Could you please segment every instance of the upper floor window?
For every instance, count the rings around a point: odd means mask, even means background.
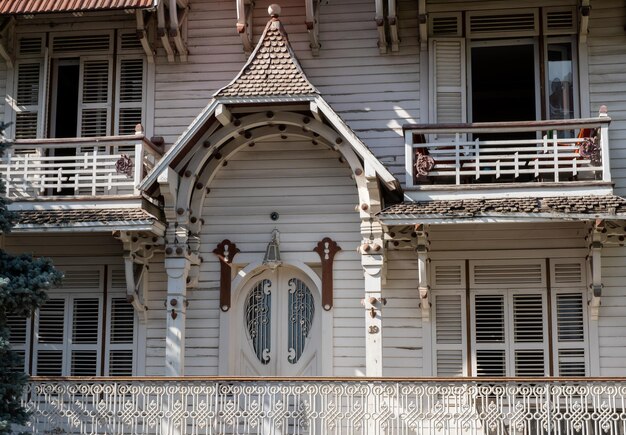
[[[17,37],[17,57],[12,91],[7,94],[13,108],[14,135],[16,139],[86,137],[133,134],[136,124],[145,123],[146,66],[141,45],[134,33],[110,32],[80,34],[76,33],[22,34]]]
[[[431,123],[488,122],[521,121],[543,119],[572,119],[579,116],[577,64],[575,38],[577,17],[575,7],[558,8],[538,8],[485,11],[470,10],[465,12],[433,14],[430,18],[430,85]]]

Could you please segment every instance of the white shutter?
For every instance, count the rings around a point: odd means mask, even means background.
[[[430,95],[431,123],[466,123],[466,81],[465,42],[463,38],[431,38],[430,43],[430,66],[429,70],[430,80]]]
[[[108,127],[110,125],[111,109],[111,74],[112,70],[110,57],[98,58],[82,57],[80,62],[79,105],[78,125],[79,130],[78,135],[81,137],[86,137],[105,136],[109,134]]]
[[[112,268],[109,275],[109,283],[110,295],[108,299],[107,313],[105,361],[105,376],[130,376],[134,375],[135,353],[136,315],[133,307],[126,299],[126,282],[124,269]]]
[[[39,132],[41,120],[39,115],[41,114],[42,90],[43,64],[41,59],[18,61],[16,68],[15,112],[15,139],[32,139],[37,138]]]
[[[465,309],[465,296],[463,292],[442,292],[434,295],[433,300],[434,324],[434,359],[435,375],[441,377],[466,376],[465,364],[466,356],[465,326],[466,322]]]
[[[504,294],[495,294],[491,292],[487,293],[474,294],[472,307],[473,319],[472,337],[474,354],[472,363],[475,376],[490,377],[499,377],[507,375],[507,348],[506,303]]]
[[[135,314],[133,306],[127,301],[125,297],[114,297],[110,299],[109,308],[109,318],[107,354],[107,358],[105,362],[105,375],[112,376],[131,376],[133,372],[134,340],[135,332]]]
[[[518,9],[514,11],[471,11],[467,13],[466,21],[467,23],[466,33],[469,38],[483,38],[502,37],[525,36],[535,36],[539,34],[539,18],[538,9]]]
[[[64,349],[66,333],[65,320],[67,316],[67,308],[68,296],[60,296],[55,296],[47,301],[37,312],[35,327],[36,329],[34,349],[34,358],[35,362],[33,374],[41,376],[60,376],[64,374]]]
[[[512,328],[511,353],[513,366],[509,370],[516,376],[543,376],[549,374],[547,360],[548,353],[546,348],[547,334],[544,312],[545,302],[543,294],[533,293],[520,293],[511,294],[512,298],[510,318],[512,318]]]
[[[554,330],[553,334],[555,346],[555,373],[559,376],[586,376],[588,364],[587,347],[586,314],[585,293],[581,291],[567,291],[563,290],[557,292],[553,297],[553,306]]]
[[[30,334],[30,322],[28,318],[10,314],[7,317],[7,326],[9,329],[9,341],[12,349],[19,354],[23,361],[23,366],[24,371],[28,371],[28,367],[26,367],[28,359],[28,346]]]
[[[551,282],[553,288],[584,288],[586,285],[585,270],[585,260],[581,259],[555,259],[551,261]]]
[[[88,297],[76,296],[72,299],[71,322],[71,340],[69,344],[69,351],[71,358],[69,370],[69,374],[73,376],[96,376],[99,371],[98,363],[99,358],[101,330],[100,332],[101,298],[97,297]]]
[[[470,285],[474,288],[492,288],[496,289],[511,288],[537,288],[546,286],[545,277],[545,262],[539,259],[518,259],[516,260],[478,260],[470,262]]]
[[[145,77],[146,71],[144,59],[134,56],[132,57],[119,57],[117,67],[116,111],[115,134],[120,135],[134,134],[136,124],[144,124],[143,113],[143,109],[145,105]]]
[[[434,289],[465,289],[466,285],[465,274],[465,261],[433,261],[431,264],[432,277]]]

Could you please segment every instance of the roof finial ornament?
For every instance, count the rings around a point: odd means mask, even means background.
[[[277,4],[271,4],[268,8],[268,13],[272,18],[277,19],[280,15],[281,11],[281,7]]]

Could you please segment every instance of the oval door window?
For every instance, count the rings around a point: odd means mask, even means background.
[[[268,364],[270,361],[271,343],[271,297],[272,297],[271,288],[272,284],[270,280],[264,279],[255,284],[249,293],[245,301],[244,312],[248,337],[251,343],[257,358],[263,364]]]
[[[301,280],[297,278],[289,278],[287,282],[287,289],[278,289],[272,293],[272,281],[265,279],[261,280],[254,284],[245,299],[244,312],[245,322],[248,339],[252,346],[256,358],[264,365],[269,365],[274,346],[278,346],[275,351],[279,358],[285,358],[291,364],[296,364],[304,352],[307,341],[312,330],[315,308],[314,297],[309,287]],[[276,337],[282,336],[287,341],[279,344],[272,343],[272,333]],[[286,330],[287,336],[277,333]]]
[[[306,341],[311,331],[315,308],[313,296],[310,290],[303,281],[296,278],[291,278],[288,282],[289,289],[288,294],[288,355],[287,360],[292,364],[296,364],[302,355],[305,347]]]

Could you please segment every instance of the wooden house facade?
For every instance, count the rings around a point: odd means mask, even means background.
[[[33,412],[31,430],[37,433],[282,433],[521,433],[593,434],[626,432],[626,395],[626,248],[626,6],[617,0],[500,1],[284,0],[280,5],[246,0],[124,0],[51,2],[0,0],[0,115],[14,144],[0,161],[0,170],[19,220],[12,232],[1,236],[2,249],[50,257],[65,274],[63,285],[50,291],[48,302],[30,319],[10,318],[12,345],[24,355],[24,370],[33,376],[23,403]]]

